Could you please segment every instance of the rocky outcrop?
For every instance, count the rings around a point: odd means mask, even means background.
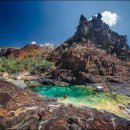
[[[42,55],[43,49],[43,48],[36,44],[29,44],[25,46],[19,50],[16,51],[10,54],[9,57],[25,58],[25,57],[29,56],[30,57],[34,57],[40,55]]]
[[[127,43],[127,37],[119,34],[111,30],[108,25],[103,22],[101,18],[102,18],[102,16],[99,12],[97,15],[97,17],[93,16],[91,20],[88,20],[84,17],[86,16],[81,15],[79,24],[77,28],[77,30],[73,37],[72,37],[64,42],[69,44],[67,45],[70,46],[79,42],[86,41],[86,45],[87,44],[91,46],[95,46],[97,48],[105,49],[108,54],[112,54],[116,56],[120,59],[125,60],[130,60],[130,51],[129,47]]]
[[[51,78],[55,78],[68,82],[73,83],[84,84],[88,82],[96,82],[111,81],[115,81],[115,78],[117,82],[127,80],[125,79],[126,77],[128,82],[129,80],[129,73],[130,67],[126,62],[127,60],[128,62],[130,57],[129,52],[130,50],[128,45],[126,36],[120,35],[109,28],[109,26],[102,21],[102,16],[99,12],[97,16],[93,16],[91,20],[87,20],[85,16],[81,15],[79,23],[77,30],[73,36],[67,40],[61,45],[54,50],[48,57],[48,61],[49,60],[56,62],[57,68],[58,69],[54,71]]]
[[[103,80],[106,81],[110,81],[110,77],[118,77],[120,80],[121,82],[121,77],[126,78],[124,77],[129,77],[129,69],[122,61],[111,55],[108,55],[105,50],[100,49],[96,49],[92,47],[89,47],[83,46],[83,43],[79,44],[76,45],[67,49],[64,53],[63,52],[60,59],[59,59],[57,63],[58,65],[57,70],[54,71],[52,75],[52,78],[56,78],[59,80],[75,84],[83,84],[92,82],[102,82]]]
[[[103,111],[97,111],[96,109],[84,107],[82,108],[78,108],[71,105],[65,106],[64,105],[57,102],[56,99],[50,99],[43,97],[38,96],[37,94],[33,93],[26,89],[26,90],[21,89],[14,85],[5,81],[0,81],[0,129],[2,130],[6,129],[31,130],[76,130],[88,130],[86,129],[93,130],[128,130],[130,127],[130,121],[126,119],[122,118],[110,113]]]
[[[1,48],[0,49],[0,57],[4,56],[5,57],[18,58],[33,57],[40,55],[41,56],[42,56],[45,60],[48,54],[49,53],[54,49],[50,46],[42,46],[42,47],[37,44],[29,44],[23,47],[18,49],[18,48],[9,47]]]
[[[17,49],[19,48],[7,47],[4,47],[0,48],[0,57],[5,56],[6,57],[15,51],[19,50]]]
[[[56,53],[58,55],[57,53],[61,53],[61,50],[65,50],[69,47],[73,46],[76,44],[80,43],[84,43],[88,46],[89,46],[106,50],[107,54],[111,54],[122,60],[126,60],[129,61],[130,59],[130,51],[129,47],[127,43],[127,36],[120,35],[117,33],[111,30],[109,26],[102,21],[102,16],[99,12],[97,15],[97,17],[93,16],[91,20],[87,20],[85,16],[81,15],[80,19],[79,24],[75,33],[72,37],[68,39],[60,46],[55,50],[59,52]],[[56,55],[50,55],[53,57]]]

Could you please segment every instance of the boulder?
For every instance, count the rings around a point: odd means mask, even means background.
[[[23,89],[27,88],[27,86],[24,81],[25,80],[11,80],[10,82]]]

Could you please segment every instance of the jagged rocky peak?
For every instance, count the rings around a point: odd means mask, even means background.
[[[97,19],[101,19],[102,17],[101,13],[98,13],[97,15]]]
[[[89,30],[89,23],[85,16],[83,15],[81,15],[80,18],[79,24],[77,28],[77,30],[75,34],[77,37],[78,35],[77,40],[78,38],[79,37],[84,37],[88,34]]]
[[[83,15],[80,16],[80,20],[79,24],[84,24],[82,23],[87,24],[88,24],[88,22],[87,18]]]
[[[87,20],[87,18],[83,15],[80,16],[80,21],[76,31],[74,35],[71,40],[74,40],[79,42],[84,41],[85,38],[86,40],[89,39],[90,36],[93,35],[94,32],[97,31],[98,31],[102,29],[106,32],[108,33],[110,30],[109,26],[102,21],[102,16],[99,12],[97,15],[98,16],[92,16],[92,19],[91,20]]]
[[[107,53],[110,54],[117,56],[119,59],[126,60],[130,60],[130,54],[129,47],[127,43],[127,37],[123,35],[119,35],[119,34],[115,32],[110,29],[109,25],[108,25],[102,21],[102,17],[101,13],[98,13],[97,16],[92,16],[92,18],[91,20],[87,20],[87,18],[83,15],[80,16],[80,19],[79,24],[75,33],[72,37],[65,41],[65,43],[66,47],[64,48],[83,42],[86,42],[88,46],[88,41],[90,46],[95,46],[93,47],[100,48],[106,50]],[[64,47],[64,44],[63,45]]]

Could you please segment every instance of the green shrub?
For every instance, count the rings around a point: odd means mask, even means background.
[[[23,59],[20,59],[16,58],[18,59],[14,58],[16,59],[2,57],[1,59],[0,57],[0,72],[4,72],[13,73],[22,72],[20,71],[26,70],[30,72],[32,74],[36,74],[41,73],[41,70],[46,70],[52,68],[56,67],[54,66],[56,65],[52,62],[48,61],[42,59],[42,57],[27,57]]]

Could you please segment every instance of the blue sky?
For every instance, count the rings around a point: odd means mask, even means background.
[[[49,1],[29,1],[7,2],[2,1],[4,2],[0,2],[0,46],[22,46],[31,42],[31,41],[35,41],[39,43],[44,43],[48,42],[53,43],[59,43],[57,44],[64,42],[65,40],[73,35],[79,22],[79,18],[81,14],[83,14],[89,19],[93,15],[94,15],[99,12],[110,11],[117,14],[119,17],[116,25],[111,27],[112,29],[120,34],[127,35],[128,37],[128,42],[130,45],[130,24],[129,26],[130,20],[130,2],[128,1],[120,2],[122,1],[85,1],[59,1],[55,2]]]

